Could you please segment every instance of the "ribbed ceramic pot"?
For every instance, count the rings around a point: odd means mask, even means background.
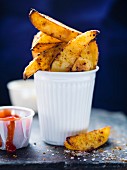
[[[95,67],[97,68],[94,70],[83,72],[56,72],[38,71],[34,76],[35,85],[36,89],[37,101],[39,120],[41,134],[41,138],[47,143],[55,145],[63,145],[66,138],[68,136],[87,131],[89,124],[93,94],[94,86],[95,82],[96,72],[98,71],[99,67]]]

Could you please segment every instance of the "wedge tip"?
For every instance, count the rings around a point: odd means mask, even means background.
[[[23,80],[26,80],[27,78],[26,74],[24,72],[23,74]]]
[[[32,7],[29,13],[29,18],[34,12],[38,12],[34,9]]]

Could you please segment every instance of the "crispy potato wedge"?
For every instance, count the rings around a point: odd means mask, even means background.
[[[74,64],[72,68],[72,71],[76,71],[74,72],[79,71],[77,72],[82,71],[86,71],[95,69],[97,65],[98,59],[98,47],[95,40],[93,41],[92,41],[88,44],[86,46],[82,51],[81,53],[81,57],[77,58],[77,59]]]
[[[95,69],[97,65],[98,61],[99,51],[98,50],[98,46],[96,42],[97,41],[91,41],[89,44],[90,50],[91,55],[92,53],[92,58],[93,68],[91,69]],[[80,54],[83,55],[83,54],[84,53]]]
[[[40,37],[42,33],[40,30],[36,35],[35,34],[32,42],[32,46],[33,48],[36,44],[36,42]],[[38,57],[36,56],[40,55],[40,53],[33,51],[32,50],[32,54],[33,58]]]
[[[73,136],[67,137],[65,143],[64,141],[64,146],[68,149],[73,150],[88,151],[92,151],[92,150],[97,148],[104,144],[105,143],[106,143],[110,134],[110,127],[108,126],[105,127],[97,130],[94,130],[90,132],[82,134],[80,134]]]
[[[40,31],[38,32],[37,32],[36,36],[35,34],[32,42],[32,47],[30,48],[33,48],[36,44],[36,43],[43,33]]]
[[[55,59],[52,64],[51,69],[51,71],[60,72],[66,72],[71,71],[72,68],[76,60],[76,59],[80,57],[81,53],[85,47],[86,47],[88,43],[94,39],[95,39],[96,35],[100,32],[97,30],[92,30],[85,32],[78,36],[74,39],[70,41],[69,42],[65,47]]]
[[[41,59],[40,55],[39,57],[34,58],[25,69],[23,73],[23,79],[25,80],[29,78],[30,77],[39,70],[40,70],[39,59]]]
[[[72,72],[79,72],[92,70],[93,66],[93,62],[92,64],[91,60],[84,58],[81,57],[77,58],[77,59],[72,68]]]
[[[33,51],[32,50],[32,54],[33,58],[35,58],[39,56],[40,54],[40,53]]]
[[[37,52],[35,53],[40,53],[55,46],[59,43],[50,43],[52,44],[48,43],[45,44],[41,43],[37,43],[36,46],[33,47],[32,51]]]
[[[39,70],[46,71],[50,71],[50,66],[55,57],[57,56],[64,47],[66,44],[67,43],[62,43],[58,45],[39,54],[38,56],[33,59],[25,69],[23,74],[23,78],[24,80],[29,78],[31,76],[36,72]]]
[[[36,36],[35,34],[33,41],[31,50],[37,53],[39,53],[51,48],[55,46],[59,43],[61,43],[61,41],[44,33],[40,32],[38,32]]]
[[[52,18],[50,18],[50,17],[40,13],[37,11],[33,9],[32,9],[29,14],[29,16],[30,20],[35,27],[39,30],[50,36],[58,39],[64,42],[67,42],[71,40],[77,36],[78,35],[82,33],[65,25],[59,22]]]

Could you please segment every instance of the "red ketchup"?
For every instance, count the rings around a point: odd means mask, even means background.
[[[6,144],[6,148],[7,152],[14,152],[16,149],[15,144],[14,146],[13,142],[15,127],[15,120],[21,119],[19,118],[21,117],[15,114],[16,115],[12,115],[11,110],[7,109],[4,110],[1,110],[0,113],[0,120],[5,121],[10,121],[10,123],[11,124],[7,125],[7,135]],[[2,140],[0,135],[0,148],[2,145]]]

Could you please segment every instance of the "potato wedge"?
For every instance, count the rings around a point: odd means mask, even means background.
[[[36,36],[35,34],[32,42],[32,47],[30,48],[33,48],[36,44],[36,43],[43,33],[40,31],[38,32],[37,32]]]
[[[100,32],[96,30],[91,30],[86,32],[78,36],[74,39],[70,41],[69,42],[65,47],[61,53],[57,56],[53,62],[51,67],[51,71],[60,72],[66,72],[71,71],[72,68],[77,58],[79,58],[81,55],[81,53],[87,44],[94,39],[95,39],[96,35]]]
[[[105,127],[97,130],[94,130],[90,132],[84,134],[80,134],[73,136],[67,137],[65,143],[64,141],[64,146],[68,149],[73,150],[88,151],[92,151],[92,150],[97,148],[104,144],[105,143],[106,143],[110,134],[110,127],[108,126]]]
[[[36,72],[39,70],[46,71],[50,71],[50,66],[55,57],[57,56],[64,47],[66,44],[67,43],[62,43],[58,45],[39,54],[38,56],[33,59],[25,69],[23,74],[23,78],[24,80],[29,78],[31,76]]]
[[[39,53],[51,48],[55,46],[59,43],[61,43],[61,41],[44,33],[40,32],[38,33],[36,33],[38,34],[34,36],[34,40],[33,41],[31,50],[37,53]]]
[[[32,47],[31,48],[35,46],[37,41],[40,37],[42,33],[40,30],[36,35],[35,34],[32,42]],[[33,58],[38,57],[36,56],[40,55],[40,53],[33,51],[32,50],[32,54]]]
[[[92,70],[93,66],[93,62],[92,64],[91,60],[84,58],[81,57],[77,58],[77,59],[72,68],[72,72],[79,72]]]
[[[40,53],[33,51],[32,50],[32,54],[33,58],[35,58],[40,55]]]
[[[98,47],[95,40],[93,41],[92,41],[88,44],[86,46],[82,51],[81,53],[81,57],[77,58],[77,59],[72,68],[72,71],[76,71],[74,72],[79,71],[77,72],[82,71],[86,71],[95,69],[97,65],[98,59]]]
[[[95,69],[97,65],[98,61],[99,51],[98,50],[98,46],[96,42],[97,41],[91,41],[89,44],[90,50],[91,55],[92,53],[92,58],[93,68],[91,69]],[[81,55],[83,55],[82,53]]]
[[[40,70],[39,59],[41,59],[40,55],[39,57],[34,58],[25,69],[23,73],[23,79],[25,80],[29,78],[30,77],[39,70]]]
[[[65,25],[59,22],[52,18],[50,18],[50,17],[40,13],[37,11],[33,9],[32,9],[29,14],[29,16],[30,20],[35,27],[39,30],[50,36],[58,39],[64,42],[67,42],[71,40],[77,36],[78,35],[82,33]]]

